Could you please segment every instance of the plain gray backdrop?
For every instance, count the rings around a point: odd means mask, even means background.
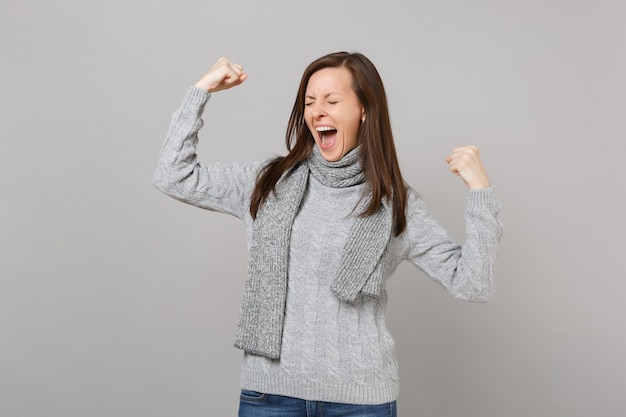
[[[0,413],[3,417],[234,416],[237,409],[240,353],[232,345],[247,263],[243,227],[236,219],[181,204],[159,193],[151,184],[153,168],[171,116],[188,88],[222,55],[244,65],[250,79],[236,89],[215,94],[208,107],[199,152],[201,161],[254,161],[284,152],[284,133],[302,70],[316,57],[339,50],[358,50],[374,60],[386,84],[398,152],[405,179],[422,195],[442,224],[461,242],[464,238],[465,187],[447,168],[444,159],[454,146],[476,144],[502,201],[505,230],[499,253],[495,299],[484,306],[458,301],[410,265],[402,266],[389,283],[388,325],[397,342],[401,384],[399,407],[401,416],[623,416],[626,361],[624,242],[626,208],[623,183],[626,130],[626,1],[543,0],[267,1],[3,1],[0,7],[1,70],[0,113]]]

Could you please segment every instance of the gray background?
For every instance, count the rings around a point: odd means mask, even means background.
[[[240,352],[231,347],[246,267],[243,227],[236,219],[186,206],[159,194],[151,185],[152,170],[171,116],[187,88],[221,55],[244,65],[251,78],[241,87],[213,96],[199,153],[203,161],[252,161],[283,152],[284,131],[302,70],[315,57],[338,50],[358,50],[373,59],[387,85],[398,152],[406,180],[423,195],[438,218],[458,240],[464,239],[464,185],[447,171],[444,158],[455,145],[477,144],[504,205],[505,232],[499,254],[496,295],[491,303],[478,305],[457,301],[410,265],[401,267],[390,283],[389,326],[396,339],[401,373],[400,415],[408,416],[624,416],[626,332],[624,322],[624,150],[626,110],[626,2],[620,1],[355,1],[120,1],[2,1],[0,16],[1,64],[0,225],[0,416],[203,416],[236,414]]]

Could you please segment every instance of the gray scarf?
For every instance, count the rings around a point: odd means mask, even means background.
[[[359,148],[354,149],[337,162],[328,162],[320,155],[319,147],[315,146],[309,159],[289,171],[277,182],[274,193],[270,194],[259,210],[254,224],[249,257],[248,272],[234,346],[250,353],[276,359],[280,357],[288,274],[288,256],[292,224],[300,206],[310,173],[324,185],[335,188],[350,187],[364,182],[364,175],[361,166]],[[359,293],[376,298],[380,292],[384,274],[384,262],[393,222],[391,209],[383,203],[375,214],[365,217],[356,217],[342,252],[339,266],[331,286],[332,293],[344,302],[353,302]],[[371,200],[367,195],[357,206],[355,213],[362,213]]]

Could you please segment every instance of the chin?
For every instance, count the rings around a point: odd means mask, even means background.
[[[340,160],[344,155],[343,153],[331,150],[330,151],[326,151],[319,149],[321,150],[321,154],[324,159],[330,162],[335,162]]]

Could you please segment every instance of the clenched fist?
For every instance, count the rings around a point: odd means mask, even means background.
[[[225,58],[220,58],[202,77],[199,81],[196,82],[195,87],[205,90],[211,93],[218,91],[225,90],[241,84],[247,79],[248,75],[243,72],[243,66],[234,63]]]
[[[446,161],[449,165],[451,172],[461,177],[470,190],[475,190],[488,187],[491,185],[481,160],[477,147],[473,146],[465,146],[463,147],[455,148],[451,154],[446,157]]]

